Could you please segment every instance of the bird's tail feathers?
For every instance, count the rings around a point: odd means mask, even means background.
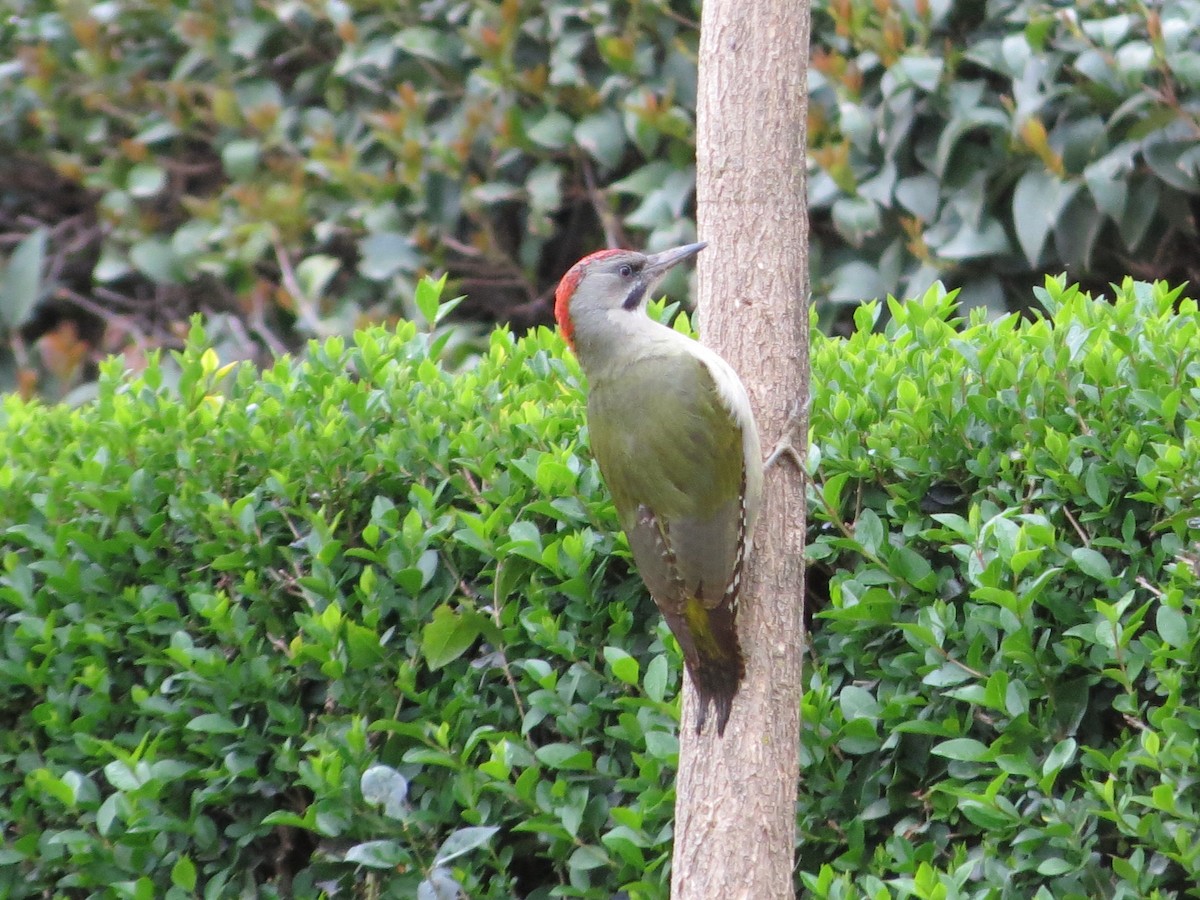
[[[689,674],[697,690],[700,704],[696,729],[697,734],[702,732],[708,719],[710,708],[715,712],[718,737],[723,735],[731,714],[733,701],[740,687],[741,677],[712,677],[714,672],[702,670],[699,679],[694,668],[689,667]],[[717,676],[722,676],[726,673],[717,672]],[[741,663],[740,653],[737,661]]]
[[[722,737],[731,714],[732,704],[745,674],[745,666],[736,631],[736,610],[730,601],[711,608],[707,607],[698,599],[688,599],[680,616],[667,616],[668,622],[682,649],[686,668],[699,696],[697,733],[701,732],[708,720],[710,708],[715,711],[717,734]]]

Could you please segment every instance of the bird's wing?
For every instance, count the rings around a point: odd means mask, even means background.
[[[746,480],[744,426],[730,410],[709,364],[700,356],[684,353],[649,357],[634,362],[618,379],[605,379],[591,385],[588,408],[592,448],[609,488],[644,581],[660,605],[676,606],[692,598],[711,609],[721,603],[739,571],[746,530],[744,503]]]

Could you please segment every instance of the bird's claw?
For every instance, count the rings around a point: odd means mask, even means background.
[[[801,454],[792,442],[790,436],[785,436],[775,444],[763,465],[764,471],[768,470],[778,463],[783,457],[789,457],[803,475],[806,469],[805,462]]]

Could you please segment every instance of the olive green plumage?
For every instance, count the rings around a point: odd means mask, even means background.
[[[702,364],[692,359],[660,356],[637,361],[621,379],[604,379],[590,385],[588,416],[591,446],[607,484],[642,577],[679,642],[689,670],[704,700],[698,724],[702,729],[710,702],[715,704],[719,731],[723,732],[744,667],[735,627],[734,597],[726,598],[742,549],[742,437],[740,431],[723,426],[718,417],[727,419],[711,376]],[[625,428],[622,421],[635,410],[641,421],[636,429]],[[689,375],[679,371],[681,367],[693,369]]]
[[[591,446],[606,482],[642,578],[680,644],[687,669],[701,698],[698,729],[703,729],[710,707],[715,708],[718,733],[723,733],[745,669],[736,629],[738,587],[761,490],[761,459],[758,439],[745,390],[731,368],[710,350],[645,316],[644,305],[649,289],[668,266],[696,252],[701,244],[652,256],[625,251],[606,251],[581,261],[560,284],[556,313],[589,378],[588,419]]]

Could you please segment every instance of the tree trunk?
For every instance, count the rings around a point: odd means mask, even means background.
[[[789,434],[801,455],[807,446],[808,312],[806,169],[806,73],[809,39],[808,0],[704,0],[700,41],[697,138],[697,195],[699,236],[711,245],[698,259],[701,336],[739,371],[749,390],[765,450]],[[685,693],[677,792],[672,887],[673,900],[775,900],[794,896],[795,803],[799,769],[799,711],[803,633],[803,556],[806,509],[801,472],[786,456],[766,472],[763,502],[739,607],[738,629],[746,659],[746,674],[724,737],[695,734],[696,698],[689,681]]]

